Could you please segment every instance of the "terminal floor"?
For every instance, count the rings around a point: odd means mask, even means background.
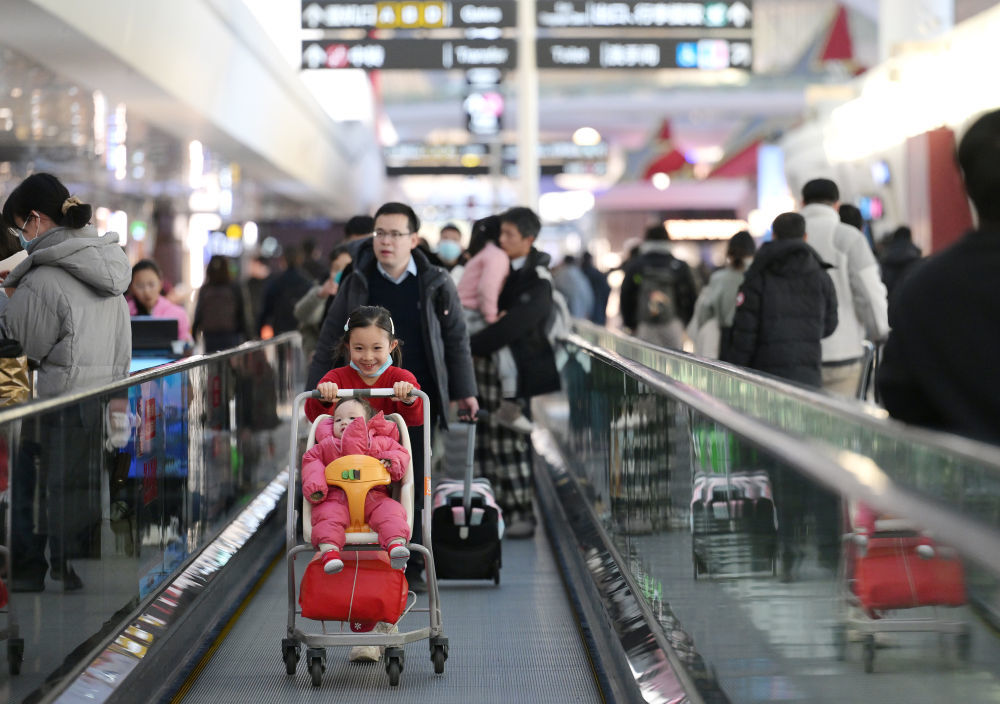
[[[321,687],[313,687],[303,657],[294,676],[286,675],[280,653],[287,622],[287,585],[284,561],[272,569],[202,668],[194,674],[176,700],[187,703],[236,701],[251,702],[303,702],[336,700],[359,704],[403,698],[409,703],[530,702],[534,704],[601,701],[588,656],[545,535],[540,528],[533,540],[504,540],[501,582],[441,581],[441,599],[445,634],[449,639],[449,655],[444,674],[435,676],[426,640],[405,645],[406,660],[398,688],[390,688],[383,663],[350,663],[346,647],[327,648],[327,668]],[[403,629],[422,627],[427,624],[427,613],[408,615],[402,624]],[[317,632],[318,622],[300,621],[300,627]],[[309,556],[301,554],[296,564],[300,574]],[[420,605],[426,605],[426,597],[421,594]]]

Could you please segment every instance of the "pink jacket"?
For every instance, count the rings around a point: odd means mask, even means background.
[[[498,298],[510,268],[510,260],[505,252],[492,242],[488,242],[485,247],[467,262],[457,286],[460,300],[464,308],[478,310],[488,324],[495,322],[498,314]]]
[[[328,488],[325,475],[326,465],[342,456],[359,454],[368,455],[380,460],[387,459],[390,463],[388,470],[393,481],[401,481],[410,462],[410,454],[398,441],[398,428],[394,422],[386,420],[380,411],[366,424],[363,418],[358,418],[348,425],[340,439],[332,436],[332,422],[323,422],[318,426],[316,434],[317,443],[303,455],[302,476],[303,495],[314,504],[322,502],[326,497]],[[314,500],[310,497],[317,492],[322,492],[322,498]]]
[[[158,318],[168,319],[172,318],[178,320],[178,339],[190,342],[192,339],[190,332],[190,325],[189,318],[184,308],[171,302],[165,296],[160,296],[150,312],[151,317]],[[128,297],[127,301],[129,307],[130,315],[134,316],[138,314],[138,309],[134,299]]]

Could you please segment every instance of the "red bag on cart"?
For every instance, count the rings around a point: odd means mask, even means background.
[[[406,607],[408,587],[403,570],[392,569],[384,552],[344,552],[340,553],[345,566],[341,572],[332,575],[324,573],[322,563],[317,559],[311,560],[303,576],[299,592],[299,602],[302,616],[313,620],[350,622],[352,630],[360,632],[371,630],[377,622],[397,623]]]
[[[963,566],[957,556],[944,556],[929,538],[923,536],[875,537],[869,539],[866,551],[855,560],[853,590],[865,610],[892,610],[934,605],[957,606],[966,603],[966,597]],[[927,546],[933,550],[932,556],[924,557],[917,552],[919,546]]]

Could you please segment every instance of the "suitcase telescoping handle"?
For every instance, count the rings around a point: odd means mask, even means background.
[[[471,491],[471,486],[474,470],[474,462],[476,427],[476,421],[487,418],[488,414],[484,409],[479,409],[474,417],[462,410],[458,414],[458,420],[468,425],[466,456],[466,463],[463,482],[463,501],[464,515],[467,521],[470,515],[472,498]]]

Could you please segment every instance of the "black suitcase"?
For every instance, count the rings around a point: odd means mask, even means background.
[[[502,513],[494,500],[491,485],[486,478],[473,479],[474,467],[475,423],[461,423],[468,431],[464,476],[462,480],[445,480],[439,483],[433,494],[432,525],[432,544],[436,574],[439,579],[492,579],[496,585],[500,583],[502,520]]]

